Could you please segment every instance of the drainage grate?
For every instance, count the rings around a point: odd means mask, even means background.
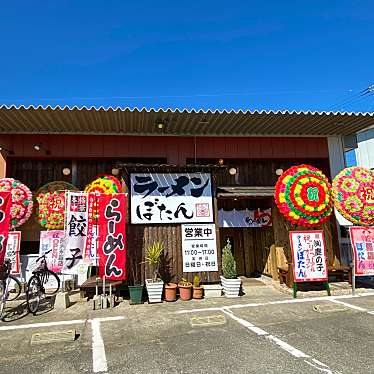
[[[196,327],[213,326],[222,325],[226,323],[226,319],[224,315],[222,314],[218,314],[216,315],[201,317],[191,317],[190,322],[192,327]]]
[[[76,337],[76,331],[77,330],[73,329],[72,330],[60,331],[55,332],[39,333],[34,333],[31,338],[31,344],[45,344],[53,342],[57,342],[74,341]]]

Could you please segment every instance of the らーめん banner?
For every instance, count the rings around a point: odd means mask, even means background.
[[[208,223],[213,222],[213,209],[211,179],[210,173],[181,173],[149,174],[143,173],[141,174],[131,174],[131,222],[137,224],[160,223]]]
[[[99,239],[99,245],[97,249],[97,253],[99,258],[99,276],[111,280],[122,280],[126,279],[126,239],[125,234],[126,194],[120,194],[101,194],[99,198],[99,217],[98,221]]]

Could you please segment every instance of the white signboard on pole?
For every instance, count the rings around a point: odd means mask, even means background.
[[[11,262],[11,274],[19,274],[20,272],[20,250],[21,236],[21,232],[19,231],[10,231],[8,234],[8,238],[7,242],[5,258],[9,259]]]
[[[315,230],[311,231],[290,231],[290,239],[292,252],[294,276],[294,281],[297,282],[324,281],[328,280],[327,264],[326,249],[324,239],[324,235],[322,230]]]
[[[146,224],[163,223],[167,224],[178,223],[208,223],[213,222],[213,205],[211,179],[210,173],[181,173],[175,174],[169,173],[161,174],[143,173],[141,174],[131,174],[131,223],[136,224]]]
[[[218,271],[216,237],[215,224],[186,224],[182,226],[182,243],[183,265],[183,272],[203,272]]]

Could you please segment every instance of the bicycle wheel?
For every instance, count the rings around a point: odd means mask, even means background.
[[[8,284],[8,301],[12,301],[17,299],[19,296],[21,292],[21,284],[18,279],[11,275],[10,275],[6,281]]]
[[[50,270],[45,270],[43,273],[42,284],[44,291],[45,294],[49,296],[57,293],[60,287],[60,280],[56,273]]]
[[[1,321],[3,317],[3,313],[5,308],[6,299],[5,290],[5,282],[4,280],[0,280],[0,319]]]
[[[34,275],[29,280],[27,288],[26,296],[28,309],[30,313],[34,314],[38,311],[41,295],[41,286],[40,281],[38,277]]]

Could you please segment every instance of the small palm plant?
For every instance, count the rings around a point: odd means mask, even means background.
[[[162,255],[163,255],[164,249],[163,243],[159,242],[155,242],[147,248],[146,256],[145,261],[149,264],[152,269],[153,273],[153,277],[152,280],[153,282],[157,282],[157,280],[159,272],[159,267]]]
[[[231,248],[230,240],[228,238],[227,243],[223,249],[222,256],[222,268],[223,276],[227,279],[233,279],[237,278],[236,263],[232,253]]]

